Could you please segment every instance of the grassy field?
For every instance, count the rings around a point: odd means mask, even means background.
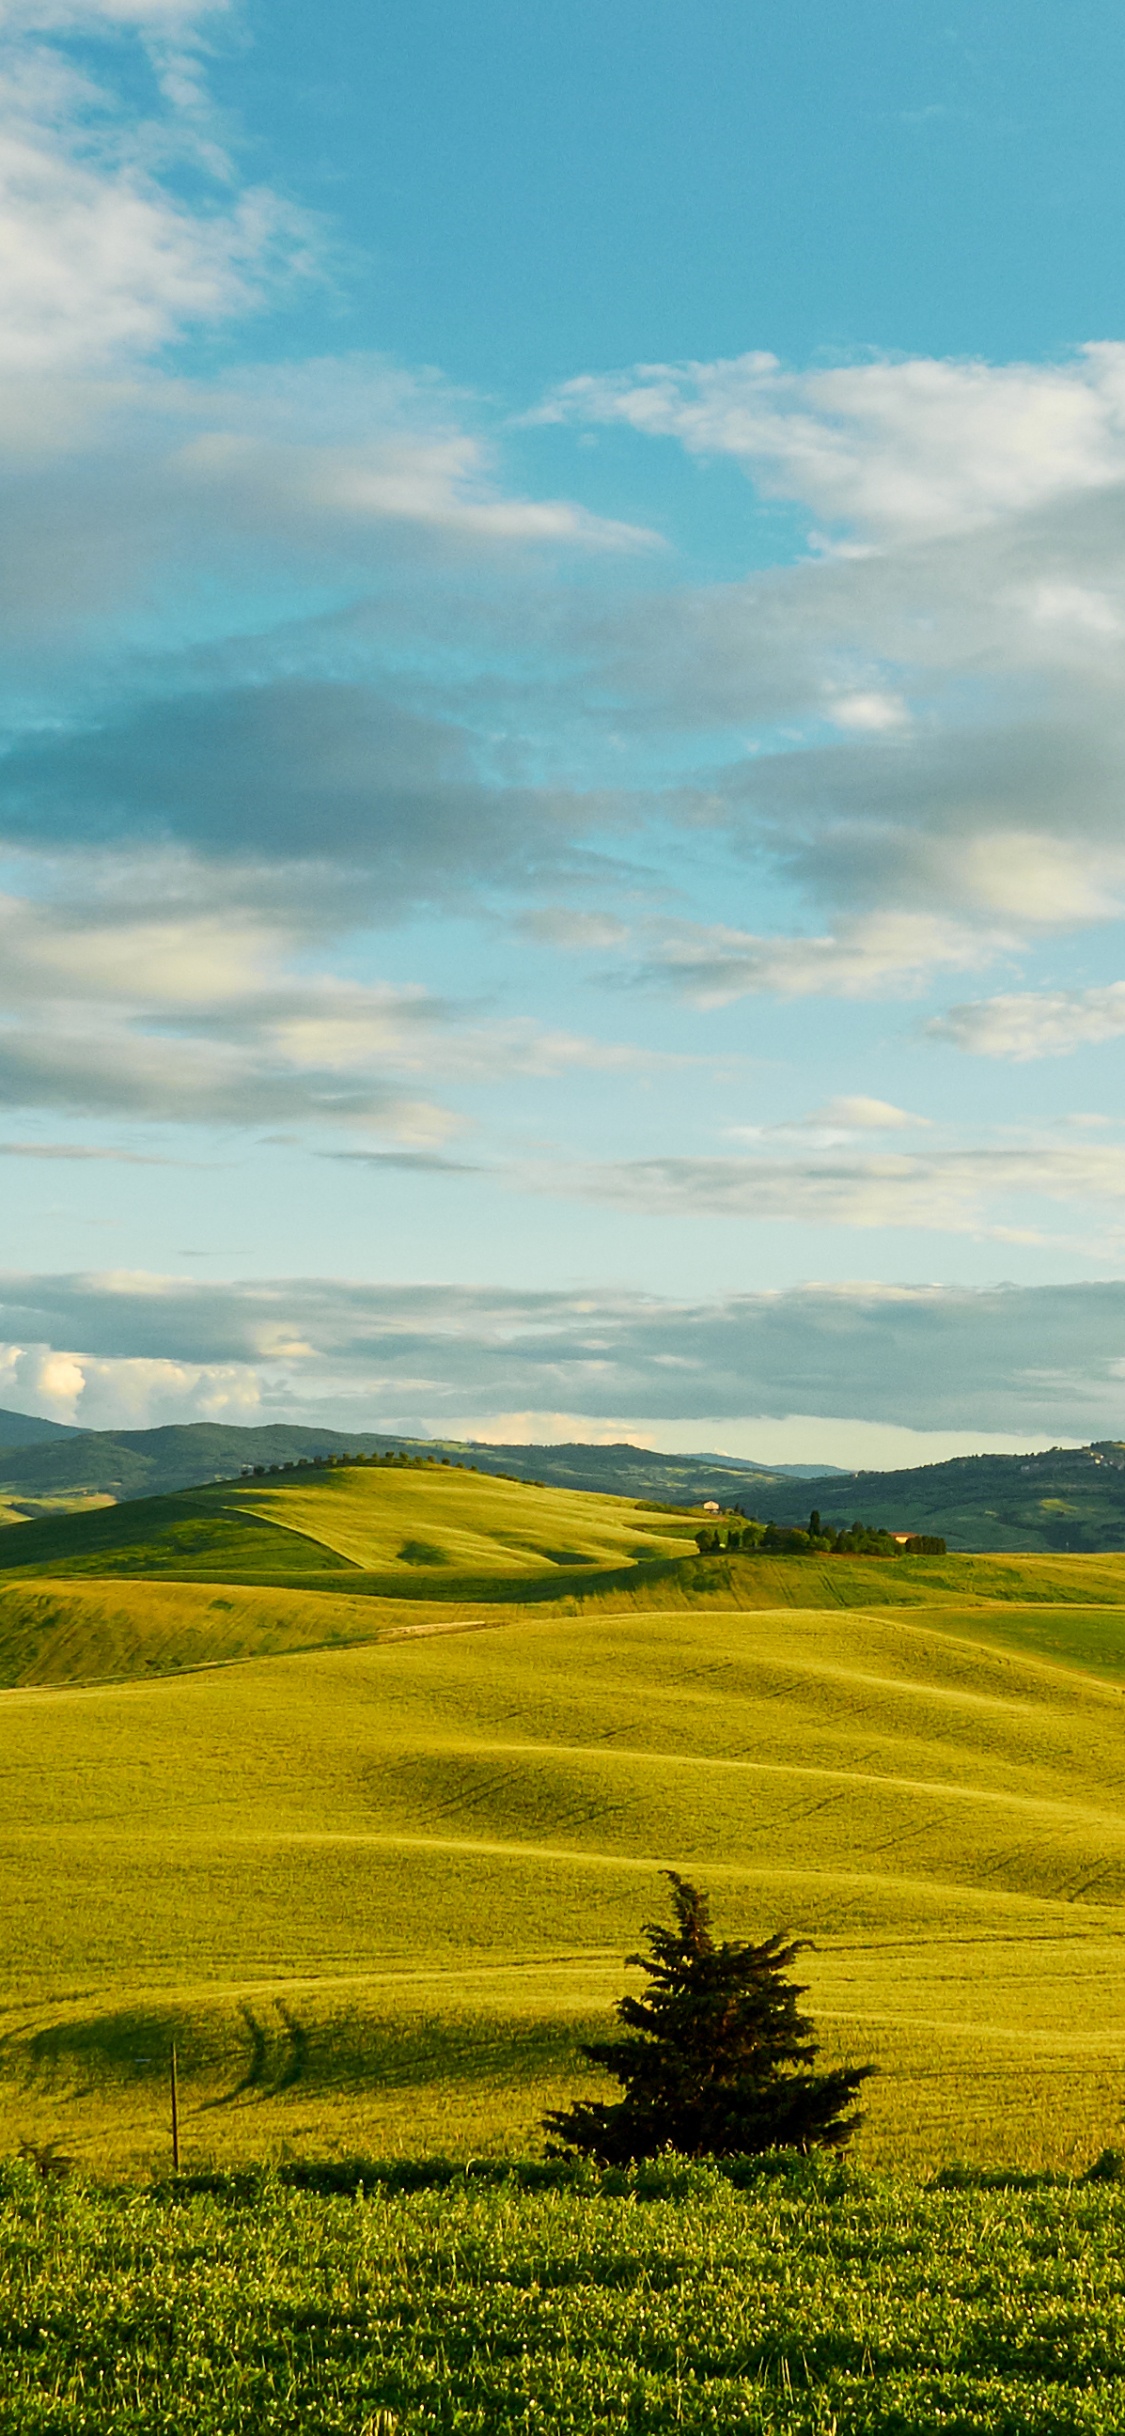
[[[953,2154],[1057,2165],[1080,2162],[1118,2137],[1125,2095],[1125,1558],[987,1556],[876,1562],[693,1556],[690,1522],[600,1498],[430,1467],[288,1475],[22,1526],[2,1536],[26,1558],[0,1579],[0,1678],[7,1729],[0,1779],[0,2147],[56,2140],[88,2167],[138,2172],[165,2156],[167,2048],[178,2042],[186,2154],[200,2162],[339,2151],[501,2153],[535,2142],[540,2114],[582,2083],[576,2044],[602,2025],[669,1864],[710,1887],[721,1927],[744,1934],[785,1926],[816,1939],[806,1972],[828,2053],[880,2063],[858,2152],[867,2161],[932,2166]]]
[[[912,2189],[834,2167],[800,2166],[735,2187],[714,2170],[662,2167],[600,2190],[440,2177],[412,2192],[384,2183],[331,2198],[273,2184],[241,2196],[53,2192],[11,2173],[0,2193],[0,2411],[4,2426],[34,2436],[255,2436],[284,2429],[288,2436],[590,2436],[610,2428],[642,2436],[899,2436],[941,2428],[959,2436],[1117,2436],[1125,2427],[1125,2193],[1112,2183],[1034,2190]]]
[[[597,1581],[626,1582],[640,1567],[669,1566],[693,1551],[697,1520],[646,1509],[629,1500],[551,1489],[451,1468],[304,1469],[292,1479],[231,1481],[163,1498],[136,1500],[86,1515],[44,1519],[0,1535],[0,1568],[13,1573],[261,1582],[362,1591],[374,1595],[462,1598],[473,1593],[512,1598]]]
[[[513,1601],[448,1594],[443,1601],[371,1595],[350,1576],[345,1590],[155,1578],[30,1575],[0,1585],[0,1687],[77,1684],[152,1676],[259,1656],[513,1623]],[[637,1576],[626,1590],[590,1580],[581,1592],[537,1597],[534,1610],[546,1617],[619,1617],[653,1612],[747,1614],[786,1611],[930,1613],[987,1645],[990,1641],[1125,1682],[1125,1620],[1103,1560],[1068,1560],[1034,1559],[1023,1565],[962,1558],[941,1566],[901,1559],[892,1565],[827,1565],[816,1559],[722,1561]]]
[[[81,1514],[106,1508],[115,1502],[110,1496],[93,1492],[87,1492],[64,1495],[27,1496],[0,1492],[0,1528],[44,1520],[51,1521],[75,1513]]]
[[[166,2054],[175,2036],[183,2081],[185,2155],[196,2162],[336,2151],[490,2153],[534,2145],[540,2114],[583,2083],[575,2045],[604,2022],[641,1924],[661,1904],[660,1868],[675,1865],[711,1889],[721,1929],[756,1934],[783,1924],[817,1940],[805,1970],[828,2052],[879,2063],[860,2158],[928,2167],[954,2154],[1035,2164],[1079,2163],[1119,2136],[1125,2088],[1125,1559],[1037,1557],[859,1562],[668,1557],[667,1517],[488,1479],[386,1469],[167,1500],[221,1534],[242,1524],[340,1557],[304,1587],[91,1571],[95,1537],[127,1515],[140,1532],[101,1553],[166,1545],[140,1506],[10,1532],[56,1570],[9,1569],[0,1592],[0,1667],[8,1682],[0,1798],[0,2146],[56,2140],[90,2169],[139,2172],[166,2156]],[[447,1598],[373,1595],[371,1563],[411,1589],[420,1567],[403,1543],[446,1552]],[[538,1603],[468,1597],[491,1532],[492,1588],[554,1586]],[[583,1597],[571,1588],[574,1555],[592,1555]]]

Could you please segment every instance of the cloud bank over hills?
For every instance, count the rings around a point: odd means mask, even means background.
[[[321,1418],[341,1426],[362,1412],[381,1428],[501,1438],[568,1435],[568,1423],[597,1438],[680,1431],[694,1444],[732,1445],[731,1432],[820,1416],[866,1425],[857,1442],[876,1453],[879,1433],[918,1432],[918,1460],[926,1459],[927,1441],[975,1434],[983,1445],[1116,1435],[1125,1370],[1125,1286],[1112,1283],[972,1293],[936,1288],[817,1287],[677,1305],[639,1296],[375,1286],[314,1279],[206,1286],[121,1275],[4,1279],[0,1291],[0,1402],[89,1427],[138,1426],[183,1417],[247,1421]]]

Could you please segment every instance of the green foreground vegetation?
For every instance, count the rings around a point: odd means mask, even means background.
[[[1027,2189],[911,2188],[835,2165],[792,2162],[736,2184],[711,2167],[656,2166],[602,2185],[433,2174],[411,2190],[377,2178],[333,2196],[288,2188],[277,2178],[238,2191],[117,2194],[50,2188],[10,2171],[0,2201],[0,2423],[27,2436],[250,2436],[286,2430],[286,2436],[589,2435],[604,2429],[703,2436],[894,2436],[939,2428],[964,2436],[1101,2436],[1125,2429],[1125,2191],[1110,2182]]]

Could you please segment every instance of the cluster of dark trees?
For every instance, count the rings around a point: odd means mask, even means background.
[[[740,1551],[767,1554],[801,1554],[810,1553],[851,1556],[943,1555],[947,1553],[946,1540],[935,1535],[913,1534],[904,1539],[856,1519],[850,1526],[835,1527],[822,1523],[820,1513],[814,1509],[807,1529],[792,1528],[743,1519],[720,1528],[703,1528],[696,1533],[696,1543],[700,1554]]]
[[[742,1525],[728,1525],[721,1528],[702,1527],[695,1535],[697,1547],[701,1554],[712,1553],[725,1550],[756,1549],[761,1543],[764,1527],[753,1522]]]
[[[802,1945],[777,1933],[757,1944],[714,1940],[706,1896],[672,1870],[668,1872],[676,1925],[645,1924],[650,1953],[627,1958],[649,1976],[646,1993],[622,1998],[615,2011],[628,2036],[589,2044],[581,2052],[618,2082],[623,2094],[616,2101],[582,2100],[543,2119],[559,2153],[587,2155],[603,2165],[622,2166],[670,2152],[694,2158],[742,2156],[782,2149],[842,2148],[863,2121],[854,2104],[860,2088],[876,2068],[870,2064],[819,2071],[811,2021],[798,2008],[805,1991],[786,1976]]]

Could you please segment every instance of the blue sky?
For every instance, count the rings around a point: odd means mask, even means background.
[[[1,1403],[92,1424],[287,1417],[502,1437],[612,1436],[844,1464],[1120,1433],[1125,1359],[1123,1259],[1125,348],[1120,292],[1125,25],[1102,6],[609,4],[208,6],[200,0],[9,0],[0,11],[0,494],[0,946]]]

